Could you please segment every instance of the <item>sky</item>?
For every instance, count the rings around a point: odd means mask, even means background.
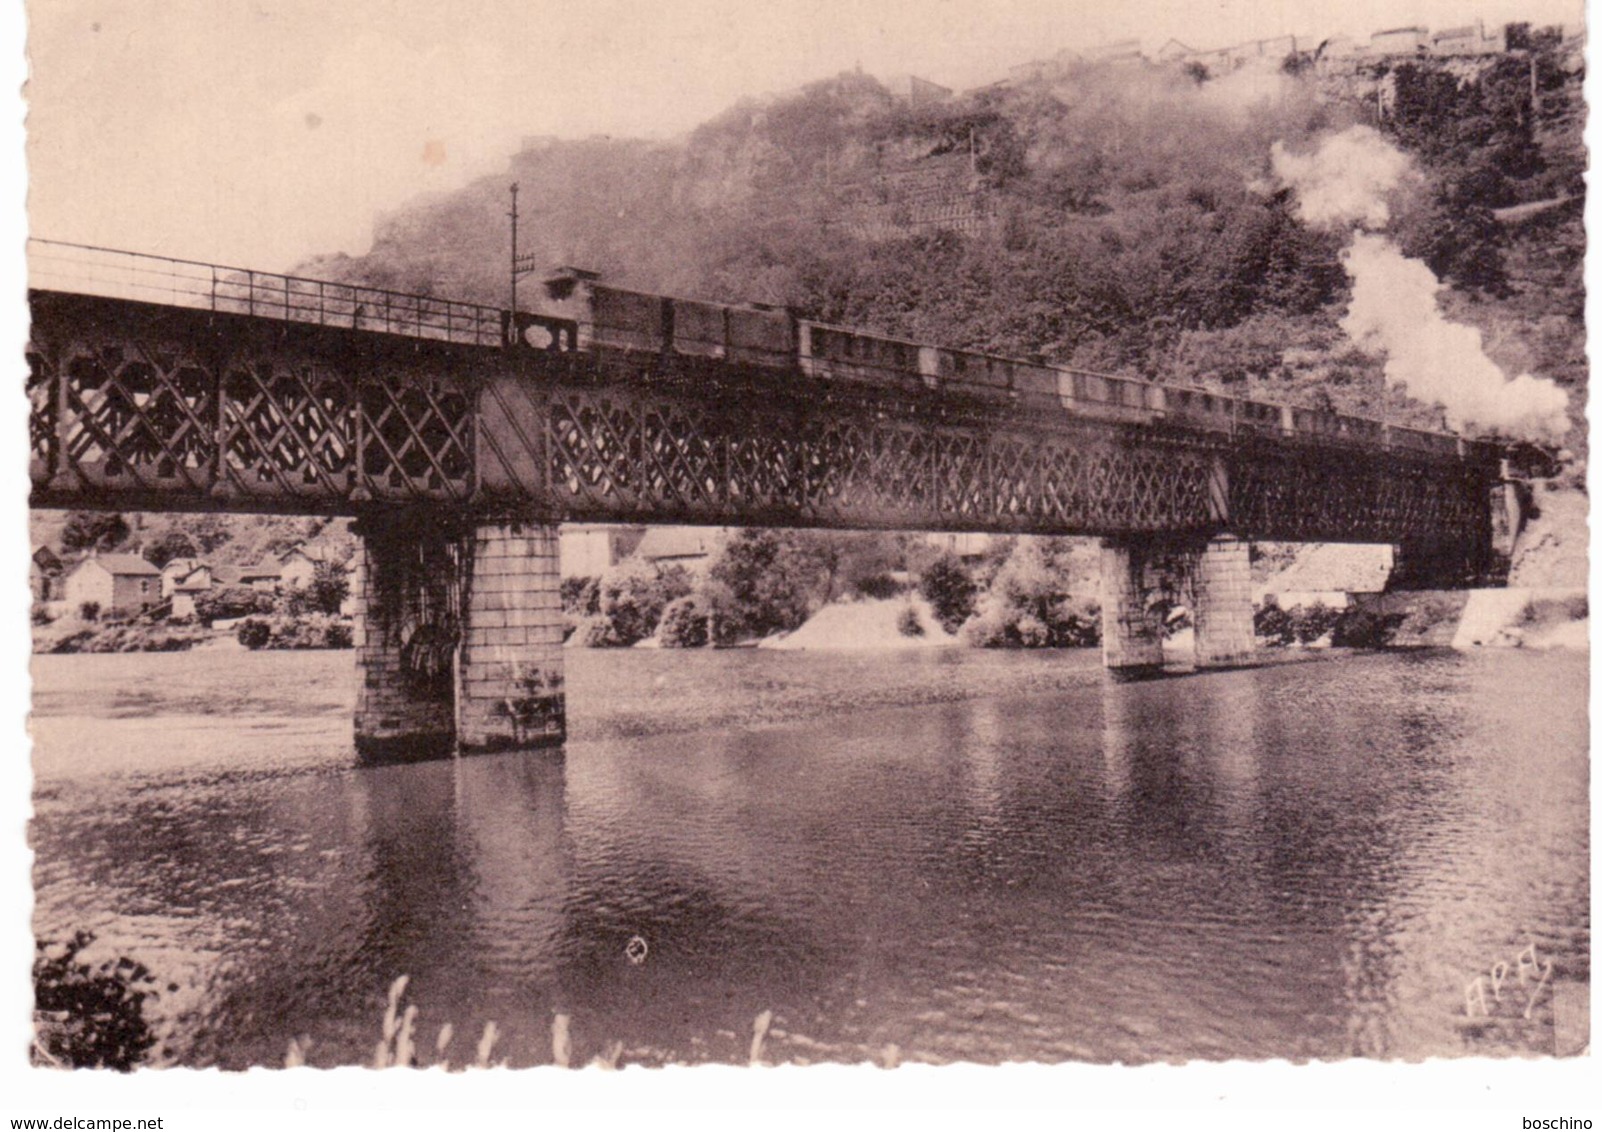
[[[312,254],[367,251],[375,219],[419,194],[452,189],[479,175],[501,171],[526,135],[603,135],[672,138],[744,98],[787,89],[858,66],[880,77],[912,72],[960,90],[1003,76],[1012,65],[1068,48],[1138,37],[1152,50],[1172,36],[1199,49],[1283,34],[1358,34],[1414,22],[1431,27],[1524,18],[1538,24],[1581,19],[1580,0],[1210,0],[1206,2],[1015,0],[461,0],[37,0],[29,5],[28,146],[31,233],[37,236],[279,271]]]

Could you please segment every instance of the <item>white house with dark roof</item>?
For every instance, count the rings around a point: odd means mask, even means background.
[[[63,599],[71,610],[77,610],[87,603],[96,604],[102,614],[136,615],[162,601],[162,573],[155,566],[140,556],[128,554],[93,554],[81,561],[66,574],[62,584]]]
[[[212,587],[212,572],[209,566],[197,563],[192,570],[174,580],[171,589],[167,591],[171,605],[170,616],[174,618],[192,617],[196,614],[195,599]],[[168,579],[164,570],[164,586]]]

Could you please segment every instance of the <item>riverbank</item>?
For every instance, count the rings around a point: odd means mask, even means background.
[[[201,648],[248,648],[255,650],[351,649],[353,625],[351,619],[318,614],[294,616],[276,615],[219,621],[209,626],[192,622],[90,622],[71,616],[33,626],[32,653],[46,654],[168,653]]]

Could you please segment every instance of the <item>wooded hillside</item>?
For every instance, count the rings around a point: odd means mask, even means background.
[[[1223,387],[1434,426],[1442,414],[1383,386],[1383,359],[1351,342],[1339,323],[1349,296],[1340,234],[1308,226],[1271,168],[1274,147],[1305,148],[1352,124],[1370,124],[1412,157],[1420,177],[1395,209],[1389,233],[1447,284],[1441,301],[1449,316],[1484,330],[1486,352],[1509,373],[1551,377],[1571,392],[1569,448],[1584,459],[1582,61],[1570,43],[1515,27],[1511,52],[1479,61],[1408,59],[1334,79],[1300,56],[1274,67],[1214,77],[1200,67],[1081,63],[1054,77],[993,87],[915,110],[862,73],[843,74],[783,97],[739,105],[672,144],[606,139],[530,142],[505,174],[412,206],[384,221],[369,255],[312,260],[301,272],[503,303],[506,296],[506,185],[518,179],[527,216],[523,240],[545,265],[589,266],[620,285],[719,300],[786,304],[803,315],[972,348]],[[917,202],[980,202],[989,220],[977,231],[951,231]]]

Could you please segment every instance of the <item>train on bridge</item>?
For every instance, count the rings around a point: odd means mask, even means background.
[[[30,284],[35,290],[72,292],[411,338],[463,344],[586,354],[597,372],[635,375],[670,366],[806,378],[826,386],[895,392],[909,399],[990,411],[1010,408],[1115,425],[1167,425],[1213,436],[1345,446],[1436,460],[1494,461],[1501,452],[1496,444],[1337,413],[1231,396],[1212,390],[911,341],[799,317],[792,311],[759,304],[733,305],[663,296],[611,286],[591,272],[565,267],[546,280],[537,309],[517,311],[443,298],[35,239],[29,240]]]
[[[786,310],[758,304],[736,306],[643,293],[601,284],[593,274],[569,269],[547,281],[548,310],[576,328],[577,348],[597,354],[604,370],[609,357],[625,363],[645,355],[695,358],[775,372],[800,373],[824,383],[889,388],[915,396],[942,397],[1066,413],[1072,416],[1137,424],[1167,423],[1235,437],[1247,435],[1341,443],[1441,457],[1465,456],[1473,442],[1451,434],[1432,432],[1336,413],[1230,396],[1214,391],[905,340],[801,318]],[[566,338],[545,335],[541,345]]]

